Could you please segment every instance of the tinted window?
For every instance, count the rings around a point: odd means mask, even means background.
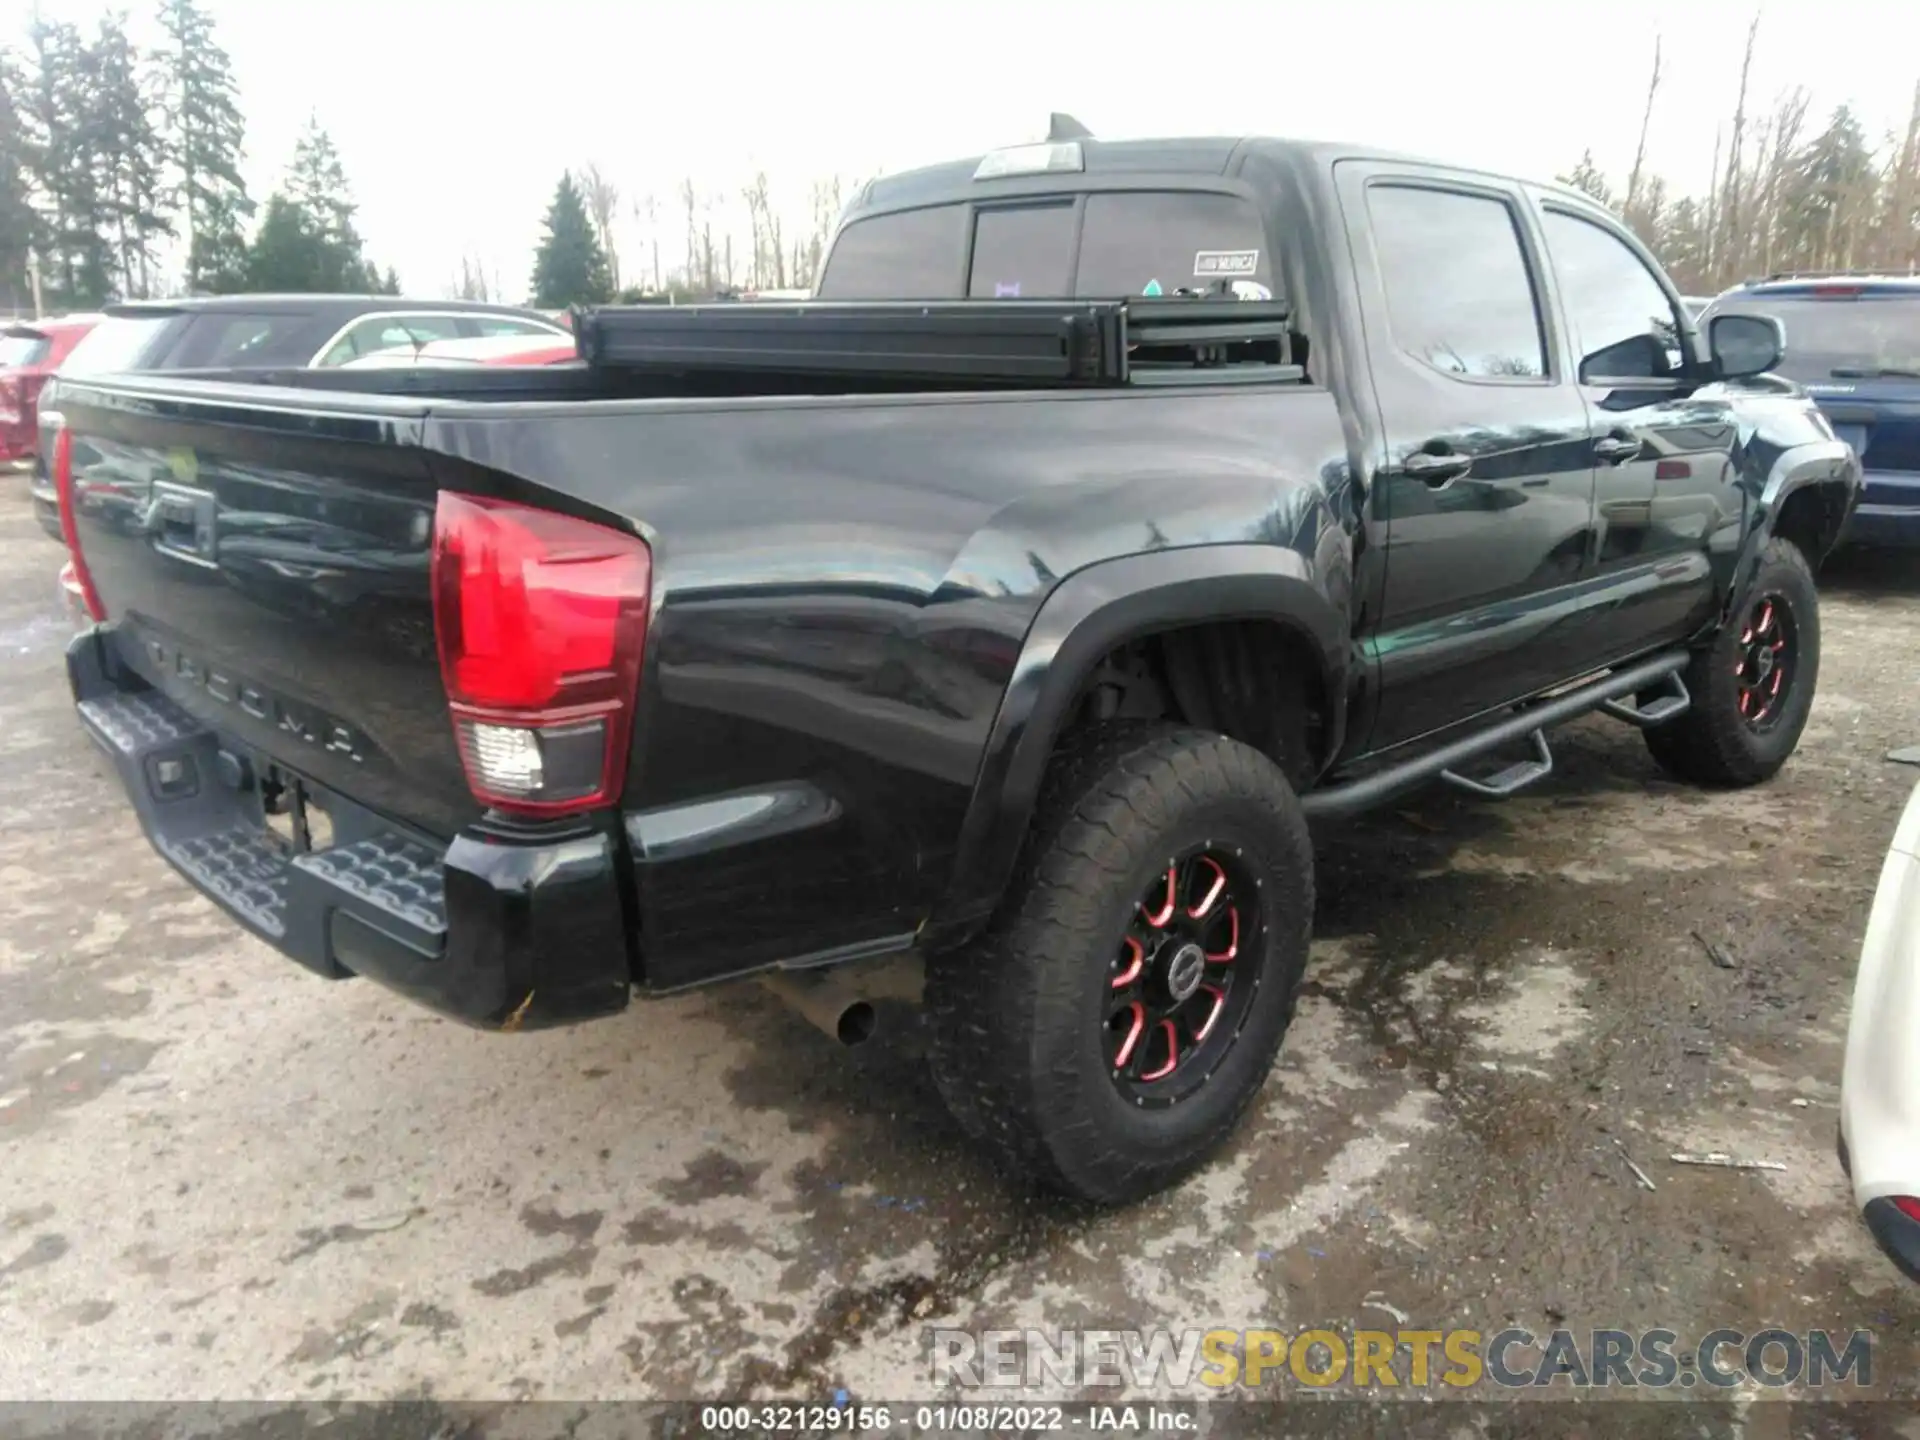
[[[1781,321],[1786,333],[1786,352],[1778,371],[1794,379],[1824,383],[1837,378],[1867,378],[1874,371],[1891,370],[1920,374],[1920,290],[1902,295],[1848,293],[1845,286],[1838,286],[1827,296],[1746,296],[1716,303],[1710,315],[1733,314],[1772,315]],[[1868,372],[1861,376],[1840,375],[1841,371]]]
[[[177,316],[161,314],[144,316],[110,316],[99,323],[82,338],[58,368],[58,373],[69,375],[113,373],[141,368],[148,352]]]
[[[1580,361],[1580,378],[1645,378],[1677,374],[1684,368],[1674,306],[1663,288],[1637,254],[1618,237],[1591,221],[1549,210],[1544,219],[1546,242]]]
[[[1545,350],[1532,282],[1511,208],[1498,199],[1414,187],[1375,185],[1366,194],[1395,343],[1409,355],[1445,373],[1463,376],[1539,376],[1545,374]]]
[[[1142,293],[1155,284],[1166,295],[1182,288],[1204,290],[1222,282],[1256,286],[1255,298],[1271,289],[1271,257],[1264,246],[1262,222],[1249,203],[1232,196],[1185,192],[1107,192],[1088,195],[1080,230],[1077,275],[1074,264],[1075,217],[1072,201],[1058,200],[982,208],[976,214],[972,263],[965,294],[977,298],[1048,298],[1069,294],[1113,299]],[[818,287],[820,299],[958,298],[967,208],[949,205],[856,221],[841,232]]]
[[[835,242],[819,287],[820,297],[838,300],[948,298],[957,296],[964,251],[966,210],[962,205],[949,205],[874,217],[849,224]]]
[[[1076,216],[1071,202],[982,209],[977,213],[968,297],[973,298],[1055,298],[1070,293]]]
[[[45,337],[27,334],[0,336],[0,368],[32,365],[44,358],[51,346],[51,342]]]
[[[162,352],[147,357],[147,368],[166,370],[275,366],[304,363],[299,344],[304,339],[309,343],[314,321],[311,315],[283,313],[263,314],[218,309],[199,312],[188,317]]]
[[[1264,246],[1261,219],[1248,203],[1232,196],[1194,193],[1139,192],[1093,194],[1087,200],[1076,292],[1079,296],[1114,298],[1140,294],[1153,282],[1168,294],[1181,287],[1205,289],[1221,281],[1255,283],[1271,289],[1271,257]]]
[[[195,318],[189,336],[180,344],[178,356],[170,358],[170,363],[181,368],[196,367],[223,367],[245,365],[261,354],[275,333],[275,317],[251,315],[208,315]]]

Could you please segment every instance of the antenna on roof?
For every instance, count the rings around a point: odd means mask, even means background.
[[[1063,112],[1051,112],[1049,130],[1046,138],[1048,142],[1053,143],[1094,138],[1092,133],[1086,126],[1070,115]]]

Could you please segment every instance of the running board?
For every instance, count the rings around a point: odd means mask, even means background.
[[[1535,751],[1535,759],[1515,763],[1484,779],[1475,779],[1450,768],[1441,771],[1438,778],[1455,787],[1486,798],[1503,799],[1550,775],[1553,768],[1553,756],[1543,731],[1535,728],[1529,736]]]
[[[1672,719],[1691,703],[1678,674],[1689,662],[1689,653],[1678,649],[1614,671],[1582,687],[1535,703],[1480,731],[1363,777],[1310,792],[1301,801],[1309,819],[1337,818],[1370,809],[1438,777],[1483,796],[1507,795],[1551,772],[1551,760],[1543,730],[1599,709],[1643,727]],[[1537,758],[1514,765],[1482,781],[1458,774],[1457,767],[1512,742],[1534,736]],[[1643,707],[1618,702],[1661,685],[1669,690]]]
[[[1656,696],[1644,705],[1623,700],[1610,700],[1598,707],[1606,714],[1644,729],[1649,729],[1674,718],[1691,708],[1691,695],[1678,671],[1668,674],[1664,683],[1665,693]]]

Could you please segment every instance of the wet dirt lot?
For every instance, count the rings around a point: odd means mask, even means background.
[[[34,527],[20,482],[0,493],[0,1398],[446,1399],[928,1394],[926,1326],[1383,1326],[1503,1328],[1874,1329],[1876,1390],[1912,1394],[1920,1302],[1858,1226],[1833,1152],[1842,1039],[1857,945],[1894,817],[1920,772],[1884,761],[1889,748],[1920,742],[1920,568],[1852,563],[1829,577],[1823,688],[1799,755],[1776,784],[1746,793],[1705,794],[1661,780],[1632,731],[1599,719],[1563,731],[1554,778],[1505,806],[1427,793],[1383,815],[1319,835],[1321,904],[1311,978],[1280,1067],[1228,1154],[1176,1192],[1124,1214],[1088,1216],[1011,1191],[977,1161],[938,1107],[910,1020],[845,1054],[752,986],[679,998],[573,1031],[502,1037],[460,1029],[366,983],[327,984],[242,936],[152,853],[67,708],[54,546]],[[1780,1161],[1778,1173],[1683,1168],[1667,1158],[1685,1148]]]

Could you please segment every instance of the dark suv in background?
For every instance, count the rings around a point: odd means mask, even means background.
[[[1802,385],[1817,402],[1840,438],[1852,446],[1864,462],[1864,492],[1845,538],[1859,544],[1920,547],[1920,275],[1798,274],[1747,283],[1716,298],[1704,319],[1723,314],[1762,314],[1777,317],[1785,327],[1788,346],[1778,372]]]
[[[536,310],[463,301],[414,300],[391,296],[255,294],[122,303],[105,307],[104,316],[57,368],[60,375],[82,375],[181,370],[259,371],[337,367],[364,356],[410,344],[419,347],[441,340],[545,334],[570,343],[572,331]],[[35,460],[32,481],[33,506],[42,529],[61,541],[57,501],[44,459]],[[50,454],[51,435],[41,435],[39,456]]]

